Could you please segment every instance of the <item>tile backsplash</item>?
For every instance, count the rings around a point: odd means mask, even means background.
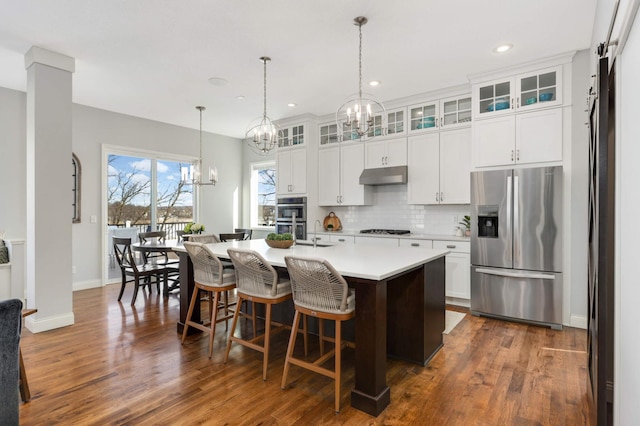
[[[371,228],[398,229],[409,229],[412,233],[425,234],[454,235],[457,227],[462,226],[458,224],[464,215],[470,214],[470,205],[411,205],[407,203],[407,185],[382,185],[373,187],[373,204],[368,206],[333,207],[326,211],[333,211],[340,219],[344,230],[359,230]]]

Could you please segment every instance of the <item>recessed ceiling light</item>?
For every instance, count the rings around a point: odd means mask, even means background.
[[[369,82],[369,85],[373,87],[377,86],[381,84],[381,81],[375,80],[373,80]]]
[[[504,44],[499,46],[494,49],[494,52],[499,53],[503,53],[513,48],[513,44],[509,44]]]
[[[245,99],[245,96],[240,95],[235,98],[240,101],[241,101]]]
[[[228,84],[228,81],[222,78],[214,77],[208,79],[208,82],[213,85],[219,87],[224,86]]]
[[[297,106],[297,104],[295,103],[288,103],[288,105],[287,103],[288,107],[292,107],[292,108]]]

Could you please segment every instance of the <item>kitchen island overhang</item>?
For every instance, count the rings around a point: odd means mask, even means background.
[[[415,247],[395,247],[371,245],[347,245],[343,244],[327,247],[294,246],[288,249],[269,248],[263,240],[249,240],[207,245],[220,258],[228,258],[227,249],[232,247],[251,249],[256,251],[275,267],[285,268],[284,256],[290,255],[325,258],[343,275],[356,294],[355,341],[355,386],[351,394],[351,405],[373,416],[379,415],[390,402],[390,391],[386,381],[386,356],[404,360],[425,366],[443,344],[442,333],[445,327],[445,257],[450,251]],[[178,330],[182,330],[186,314],[182,306],[188,307],[189,298],[193,290],[193,268],[184,248],[175,248],[180,257],[181,284],[181,309]]]

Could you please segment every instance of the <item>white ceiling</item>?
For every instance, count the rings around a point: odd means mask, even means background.
[[[498,69],[562,53],[589,48],[597,0],[217,0],[0,0],[0,86],[26,92],[25,52],[33,45],[76,58],[76,70],[73,77],[73,99],[75,103],[197,129],[200,123],[195,105],[207,106],[203,116],[203,130],[241,138],[251,120],[263,113],[263,69],[258,57],[266,55],[273,58],[267,69],[267,110],[272,120],[307,113],[322,115],[333,113],[344,100],[358,89],[358,31],[352,19],[362,14],[370,20],[363,28],[363,82],[378,78],[382,86],[363,89],[386,101],[468,82],[467,75]],[[494,46],[511,42],[515,48],[504,54],[493,53]],[[221,88],[207,82],[210,77],[225,78],[229,83]],[[286,106],[295,101],[297,108]]]

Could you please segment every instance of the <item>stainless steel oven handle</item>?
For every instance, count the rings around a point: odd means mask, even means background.
[[[523,273],[502,271],[484,268],[476,268],[474,272],[513,278],[526,278],[543,279],[554,280],[556,276],[551,274],[537,273]]]

